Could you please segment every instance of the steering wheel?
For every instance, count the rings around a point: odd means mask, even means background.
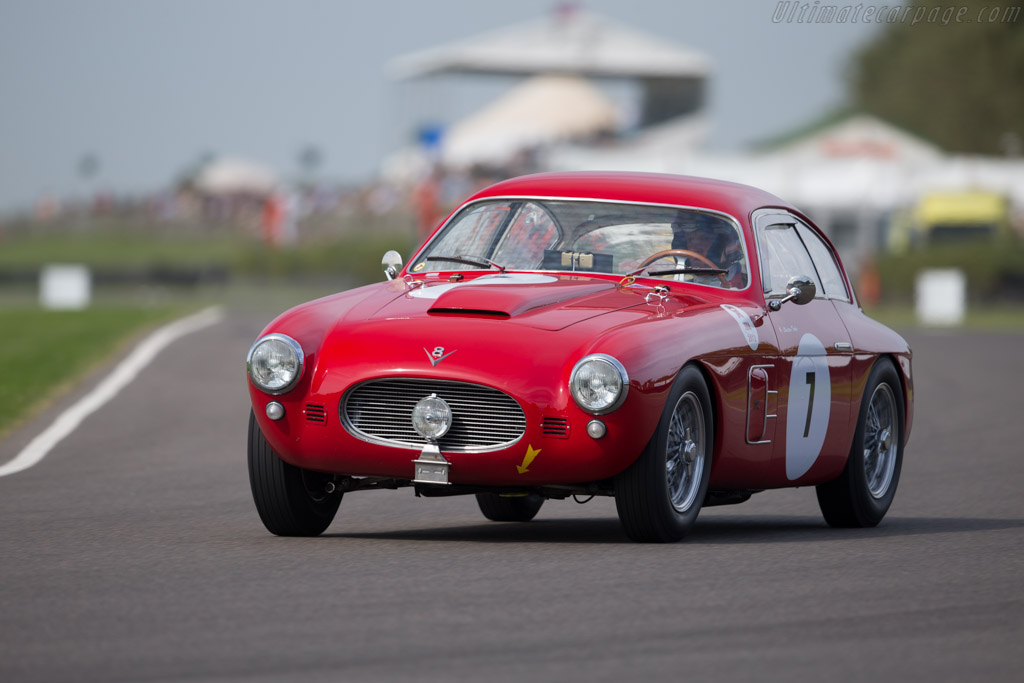
[[[671,256],[681,256],[696,259],[711,268],[718,270],[722,270],[720,267],[707,257],[691,250],[674,248],[657,252],[647,258],[642,262],[640,267],[645,269],[650,265],[660,259]],[[730,287],[728,281],[723,273],[716,273],[724,288]]]

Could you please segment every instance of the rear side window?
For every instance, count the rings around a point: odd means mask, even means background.
[[[792,277],[799,275],[811,278],[815,283],[818,293],[823,295],[819,278],[809,255],[794,226],[790,224],[772,224],[761,230],[761,254],[764,291],[767,296],[785,296],[787,292],[787,284]]]
[[[831,299],[836,299],[849,302],[850,298],[843,278],[832,251],[823,240],[808,227],[801,223],[797,223],[797,229],[812,258],[826,296]]]

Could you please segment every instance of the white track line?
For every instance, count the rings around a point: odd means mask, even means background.
[[[171,323],[157,330],[145,339],[97,386],[87,395],[60,414],[54,422],[28,444],[10,461],[0,467],[0,476],[10,475],[27,469],[37,464],[61,441],[74,431],[83,420],[113,398],[137,376],[162,350],[181,337],[217,323],[223,319],[223,310],[219,307],[211,307]]]

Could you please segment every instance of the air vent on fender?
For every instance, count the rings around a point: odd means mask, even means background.
[[[306,404],[306,405],[303,411],[306,417],[307,423],[326,425],[327,421],[327,412],[325,406],[317,404]]]
[[[554,438],[565,439],[569,438],[570,428],[568,420],[561,418],[544,417],[542,421],[542,433],[545,437]]]

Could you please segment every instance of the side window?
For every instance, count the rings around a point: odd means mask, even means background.
[[[814,265],[793,224],[774,224],[759,229],[761,248],[761,265],[765,296],[785,296],[788,282],[793,276],[800,275],[809,277],[814,281],[818,291],[818,296],[824,296]]]
[[[843,278],[832,252],[814,231],[802,223],[797,223],[797,229],[813,260],[821,280],[825,295],[829,298],[850,302],[850,298]]]

